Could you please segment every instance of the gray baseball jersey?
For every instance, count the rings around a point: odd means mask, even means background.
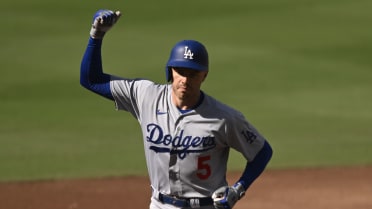
[[[223,104],[206,94],[200,105],[193,110],[183,114],[178,109],[171,101],[171,84],[157,84],[148,80],[137,80],[125,79],[111,81],[111,91],[115,101],[117,109],[130,112],[138,121],[141,127],[148,171],[151,185],[156,190],[162,193],[186,198],[211,196],[217,188],[227,185],[226,178],[227,163],[230,147],[242,153],[248,161],[252,160],[262,147],[265,140],[258,132],[244,117],[241,113]]]

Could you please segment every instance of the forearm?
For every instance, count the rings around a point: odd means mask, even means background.
[[[257,154],[253,161],[247,163],[246,167],[241,177],[238,182],[237,182],[232,186],[224,186],[218,189],[212,194],[212,198],[214,203],[215,208],[220,209],[232,209],[236,202],[244,196],[245,192],[254,181],[254,180],[258,178],[263,171],[270,160],[272,155],[272,150],[269,144],[265,141],[263,148]]]
[[[241,177],[238,182],[240,182],[246,190],[247,190],[254,181],[259,177],[266,167],[272,156],[273,151],[272,150],[271,146],[265,141],[265,143],[263,147],[257,155],[253,161],[247,163],[246,167]]]
[[[101,49],[102,43],[102,39],[96,39],[90,38],[85,52],[81,63],[80,74],[80,84],[89,90],[94,92],[111,100],[113,100],[110,89],[110,75],[103,73],[102,64]]]

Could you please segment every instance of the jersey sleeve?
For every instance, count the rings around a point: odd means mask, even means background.
[[[243,154],[247,161],[253,161],[258,152],[262,149],[266,140],[258,131],[252,124],[250,124],[240,112],[237,112],[235,116],[231,119],[232,121],[227,126],[228,138],[228,142],[229,146]]]
[[[153,82],[147,80],[135,79],[120,79],[116,80],[111,80],[110,85],[111,93],[114,99],[117,110],[122,110],[130,112],[135,118],[140,119],[140,105],[145,101],[146,95],[146,89],[150,86],[154,84]]]

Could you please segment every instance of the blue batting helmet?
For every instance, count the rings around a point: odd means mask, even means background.
[[[208,63],[209,65],[208,57],[208,53],[204,45],[197,41],[193,40],[184,40],[179,42],[172,48],[169,59],[166,65],[166,80],[170,82],[172,78],[171,69],[172,67],[179,68],[186,68],[201,71],[208,71]]]

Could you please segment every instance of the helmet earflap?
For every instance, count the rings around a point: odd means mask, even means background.
[[[179,68],[184,68],[201,71],[208,71],[209,63],[208,57],[208,53],[204,45],[197,41],[193,40],[184,40],[177,43],[172,49],[165,69],[166,73],[166,79],[168,82],[172,80],[172,74],[171,69],[172,67]]]
[[[166,73],[166,80],[167,82],[171,82],[173,78],[172,73],[172,67],[166,67],[166,71],[165,69]]]

